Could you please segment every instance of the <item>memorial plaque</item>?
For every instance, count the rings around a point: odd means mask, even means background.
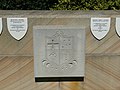
[[[33,29],[34,50],[34,57],[35,75],[35,81],[38,82],[43,82],[48,81],[46,82],[53,81],[83,81],[84,79],[84,73],[85,55],[85,51],[84,53],[85,47],[85,30],[84,28],[76,27],[57,26],[51,26],[48,25],[44,26],[35,26]]]
[[[97,38],[99,40],[103,39],[107,34],[109,32],[110,28],[110,18],[91,18],[91,31],[95,38]]]
[[[116,31],[119,37],[120,37],[120,18],[116,18]]]
[[[17,40],[19,40],[23,38],[27,32],[28,25],[27,18],[7,18],[7,24],[9,33]]]
[[[2,18],[0,18],[0,35],[2,32]]]

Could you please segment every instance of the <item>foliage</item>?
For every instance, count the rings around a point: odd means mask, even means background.
[[[58,0],[58,4],[54,5],[51,9],[56,10],[119,10],[120,8],[120,0]]]
[[[50,7],[53,5],[55,5],[53,4],[59,1],[55,0],[1,0],[0,3],[0,9],[5,10],[49,10],[49,6]]]
[[[48,9],[53,10],[119,10],[120,8],[120,0],[1,0],[0,3],[0,9],[5,10],[50,10]]]

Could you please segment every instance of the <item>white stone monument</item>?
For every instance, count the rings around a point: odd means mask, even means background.
[[[52,25],[54,26],[48,25],[50,26],[45,25],[47,26],[34,26],[33,30],[34,50],[34,58],[35,76],[35,80],[36,82],[55,81],[82,81],[84,80],[84,76],[85,68],[84,70],[85,60],[85,30],[84,28],[76,27],[58,26]]]

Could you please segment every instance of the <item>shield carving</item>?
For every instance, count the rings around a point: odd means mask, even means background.
[[[91,31],[95,38],[97,38],[99,40],[103,39],[108,33],[110,29],[110,18],[91,18]]]
[[[0,18],[0,35],[2,32],[2,18]]]
[[[28,23],[27,18],[7,18],[7,25],[9,33],[13,36],[11,37],[13,37],[17,40],[19,40],[23,38],[27,32],[28,27]]]
[[[120,18],[116,18],[116,31],[119,37],[120,37]]]
[[[56,34],[50,37],[47,36],[46,39],[46,54],[47,58],[50,62],[54,62],[57,66],[60,66],[65,63],[70,62],[70,61],[73,57],[73,36],[67,36],[62,34],[64,33],[60,32],[57,32]]]
[[[85,28],[77,27],[73,27],[61,25],[41,25],[39,26],[34,26],[33,29],[33,35],[34,49],[34,53],[35,79],[36,82],[43,82],[48,81],[46,82],[57,81],[83,81],[84,79],[84,74],[85,56],[85,52],[84,54],[85,48],[84,50],[85,42]]]

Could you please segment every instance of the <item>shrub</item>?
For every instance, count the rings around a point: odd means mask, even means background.
[[[120,0],[58,0],[58,4],[54,5],[51,9],[56,10],[116,10],[120,9]]]
[[[0,9],[7,10],[49,10],[49,6],[50,7],[53,5],[55,5],[53,4],[59,1],[55,0],[1,0],[0,3]]]
[[[120,8],[120,0],[1,0],[0,3],[0,9],[5,10],[119,10]]]

